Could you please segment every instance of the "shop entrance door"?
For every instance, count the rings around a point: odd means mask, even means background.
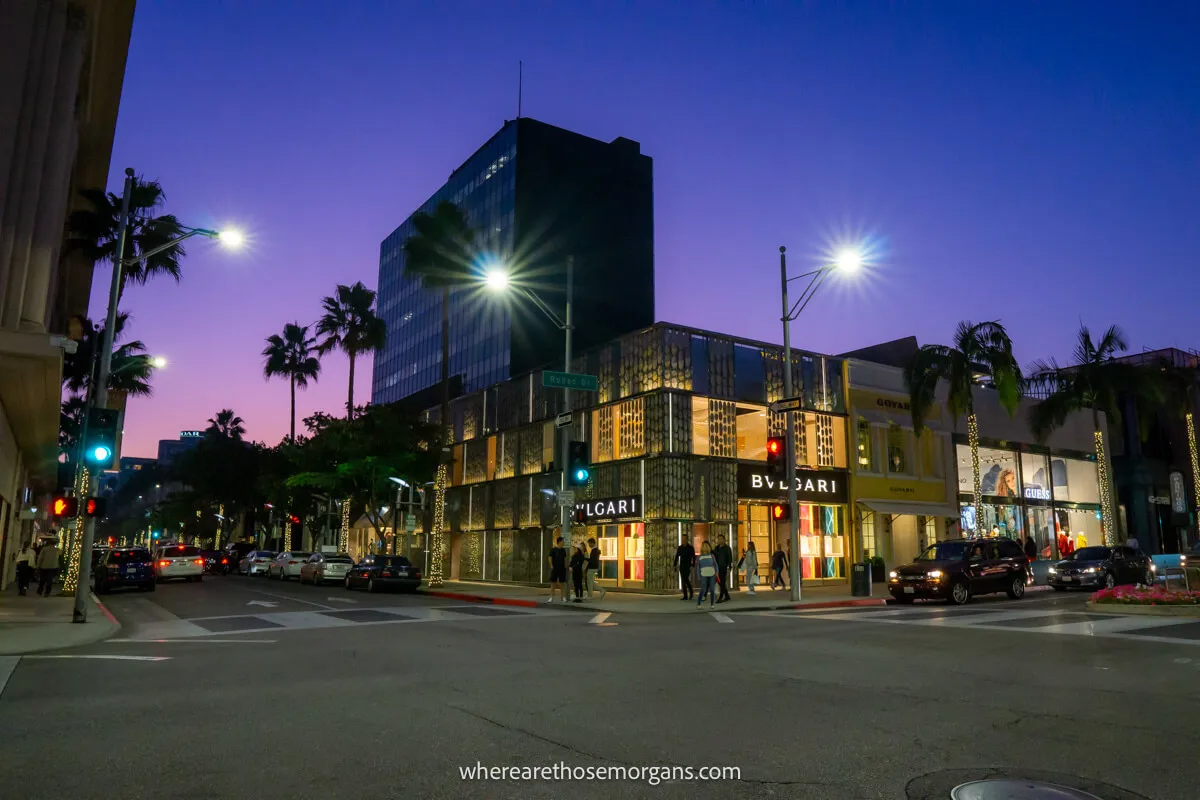
[[[598,533],[597,543],[601,553],[601,566],[599,576],[601,585],[625,588],[644,588],[644,561],[645,535],[643,522],[616,525],[603,525],[596,529]]]

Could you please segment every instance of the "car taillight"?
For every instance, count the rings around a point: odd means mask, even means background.
[[[119,569],[119,565],[115,564],[108,564],[106,568],[110,571],[118,571]]]
[[[222,564],[226,564],[228,563],[228,559],[227,558],[223,558],[221,562]]]
[[[165,567],[170,566],[171,562],[166,560],[160,560],[157,564],[161,567]]]
[[[200,565],[202,566],[204,563],[203,559],[195,559],[194,562],[195,564]]]

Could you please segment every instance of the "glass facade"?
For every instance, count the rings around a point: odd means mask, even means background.
[[[387,327],[385,347],[375,356],[372,403],[389,403],[436,384],[441,378],[441,292],[423,289],[418,278],[404,275],[403,243],[416,232],[410,217],[381,244],[379,271],[379,311]],[[479,150],[417,211],[429,213],[442,201],[454,202],[465,214],[481,250],[499,262],[510,259],[514,250],[514,221],[516,126],[508,125]],[[450,374],[464,376],[464,391],[474,391],[509,377],[512,321],[509,306],[473,287],[457,287],[450,291]],[[479,267],[481,277],[486,267],[482,262]]]

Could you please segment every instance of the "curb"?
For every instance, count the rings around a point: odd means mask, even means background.
[[[845,600],[804,603],[790,603],[735,609],[726,609],[727,613],[740,613],[782,610],[817,610],[835,608],[860,607],[880,607],[888,605],[884,598],[865,598],[856,600]]]
[[[539,605],[536,601],[528,600],[486,596],[436,590],[418,590],[419,594],[474,603],[507,606],[534,608]]]
[[[50,643],[22,649],[16,652],[10,652],[0,649],[0,655],[7,656],[18,656],[28,655],[55,650],[63,650],[96,644],[106,640],[117,634],[121,629],[121,624],[115,617],[98,599],[94,594],[89,594],[90,601],[102,612],[106,619],[105,625],[94,621],[85,623],[78,629],[82,635],[76,641]],[[73,623],[71,629],[76,630]]]
[[[1170,617],[1183,619],[1192,618],[1200,618],[1200,605],[1148,605],[1117,603],[1096,603],[1089,600],[1086,605],[1089,609],[1097,612],[1117,615]]]

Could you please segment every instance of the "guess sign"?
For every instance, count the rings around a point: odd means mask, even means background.
[[[643,513],[641,496],[622,496],[624,497],[605,498],[579,502],[575,504],[576,511],[582,510],[586,522],[608,522],[622,520],[641,519]]]
[[[795,474],[797,498],[799,502],[840,504],[848,502],[847,480],[845,472],[833,470],[797,470]],[[738,494],[739,498],[776,500],[787,498],[787,482],[771,475],[764,466],[758,464],[738,463]]]

